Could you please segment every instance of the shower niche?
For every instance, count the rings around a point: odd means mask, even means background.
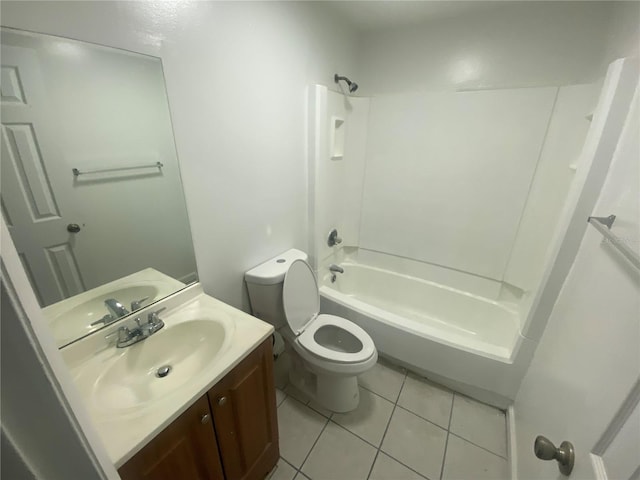
[[[330,131],[331,135],[330,142],[330,159],[335,161],[343,159],[344,155],[345,132],[346,126],[345,119],[337,116],[331,116]]]

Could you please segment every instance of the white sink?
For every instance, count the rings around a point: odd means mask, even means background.
[[[146,320],[148,312],[166,307],[159,315],[166,327],[144,340],[126,348],[116,348],[114,339],[106,340],[105,335],[115,333],[120,325],[134,326],[133,318],[124,319],[61,349],[62,355],[87,410],[107,449],[111,461],[118,468],[211,388],[248,354],[270,336],[273,331],[272,326],[203,293],[201,285],[195,284],[141,312],[141,320]],[[166,365],[173,367],[168,375],[162,378],[156,376],[158,368]]]
[[[100,409],[121,411],[136,409],[162,398],[198,375],[202,375],[207,366],[213,362],[223,346],[226,334],[223,324],[210,320],[192,320],[165,328],[148,338],[134,345],[120,349],[122,353],[106,367],[104,373],[95,381],[92,396],[93,403]],[[157,377],[158,369],[165,366],[171,367],[169,373],[164,377]]]
[[[233,338],[234,322],[228,314],[200,308],[196,310],[188,309],[161,316],[166,326],[149,337],[128,347],[116,348],[114,342],[88,358],[84,358],[75,365],[69,365],[74,373],[76,384],[94,412],[103,417],[135,416],[146,409],[169,398],[196,379],[210,375],[209,371],[228,348]],[[159,368],[170,366],[169,374],[161,377],[157,375]],[[133,320],[123,320],[130,327]]]

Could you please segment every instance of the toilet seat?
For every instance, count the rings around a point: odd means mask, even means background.
[[[365,361],[372,357],[376,351],[374,343],[368,334],[361,328],[349,320],[331,315],[319,315],[320,296],[316,279],[309,265],[303,259],[292,262],[285,276],[283,288],[283,303],[286,319],[291,329],[297,337],[297,340],[302,347],[317,356],[327,360],[339,363],[357,363]],[[359,351],[352,353],[334,350],[317,342],[315,333],[324,326],[332,326],[345,332],[345,336],[350,334],[360,342],[362,347]]]
[[[357,363],[365,361],[371,357],[376,350],[373,342],[369,335],[360,327],[354,323],[344,318],[331,315],[320,315],[310,322],[303,333],[298,336],[298,342],[309,351],[317,356],[341,363]],[[318,343],[315,337],[316,331],[325,326],[333,326],[345,331],[353,336],[361,343],[362,347],[358,352],[352,353],[338,351],[324,346]]]

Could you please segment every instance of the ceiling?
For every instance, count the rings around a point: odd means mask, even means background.
[[[420,1],[391,0],[387,1],[338,1],[326,2],[329,6],[359,30],[364,31],[413,25],[492,8],[507,3],[503,1],[459,1],[455,0],[443,1]]]

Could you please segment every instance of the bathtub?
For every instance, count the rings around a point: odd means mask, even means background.
[[[519,376],[512,366],[515,353],[522,340],[518,310],[512,306],[417,277],[347,260],[339,263],[345,272],[336,276],[335,283],[331,282],[331,275],[325,265],[320,288],[322,312],[345,317],[362,327],[373,339],[380,354],[438,382],[486,402],[504,408],[513,400]]]

